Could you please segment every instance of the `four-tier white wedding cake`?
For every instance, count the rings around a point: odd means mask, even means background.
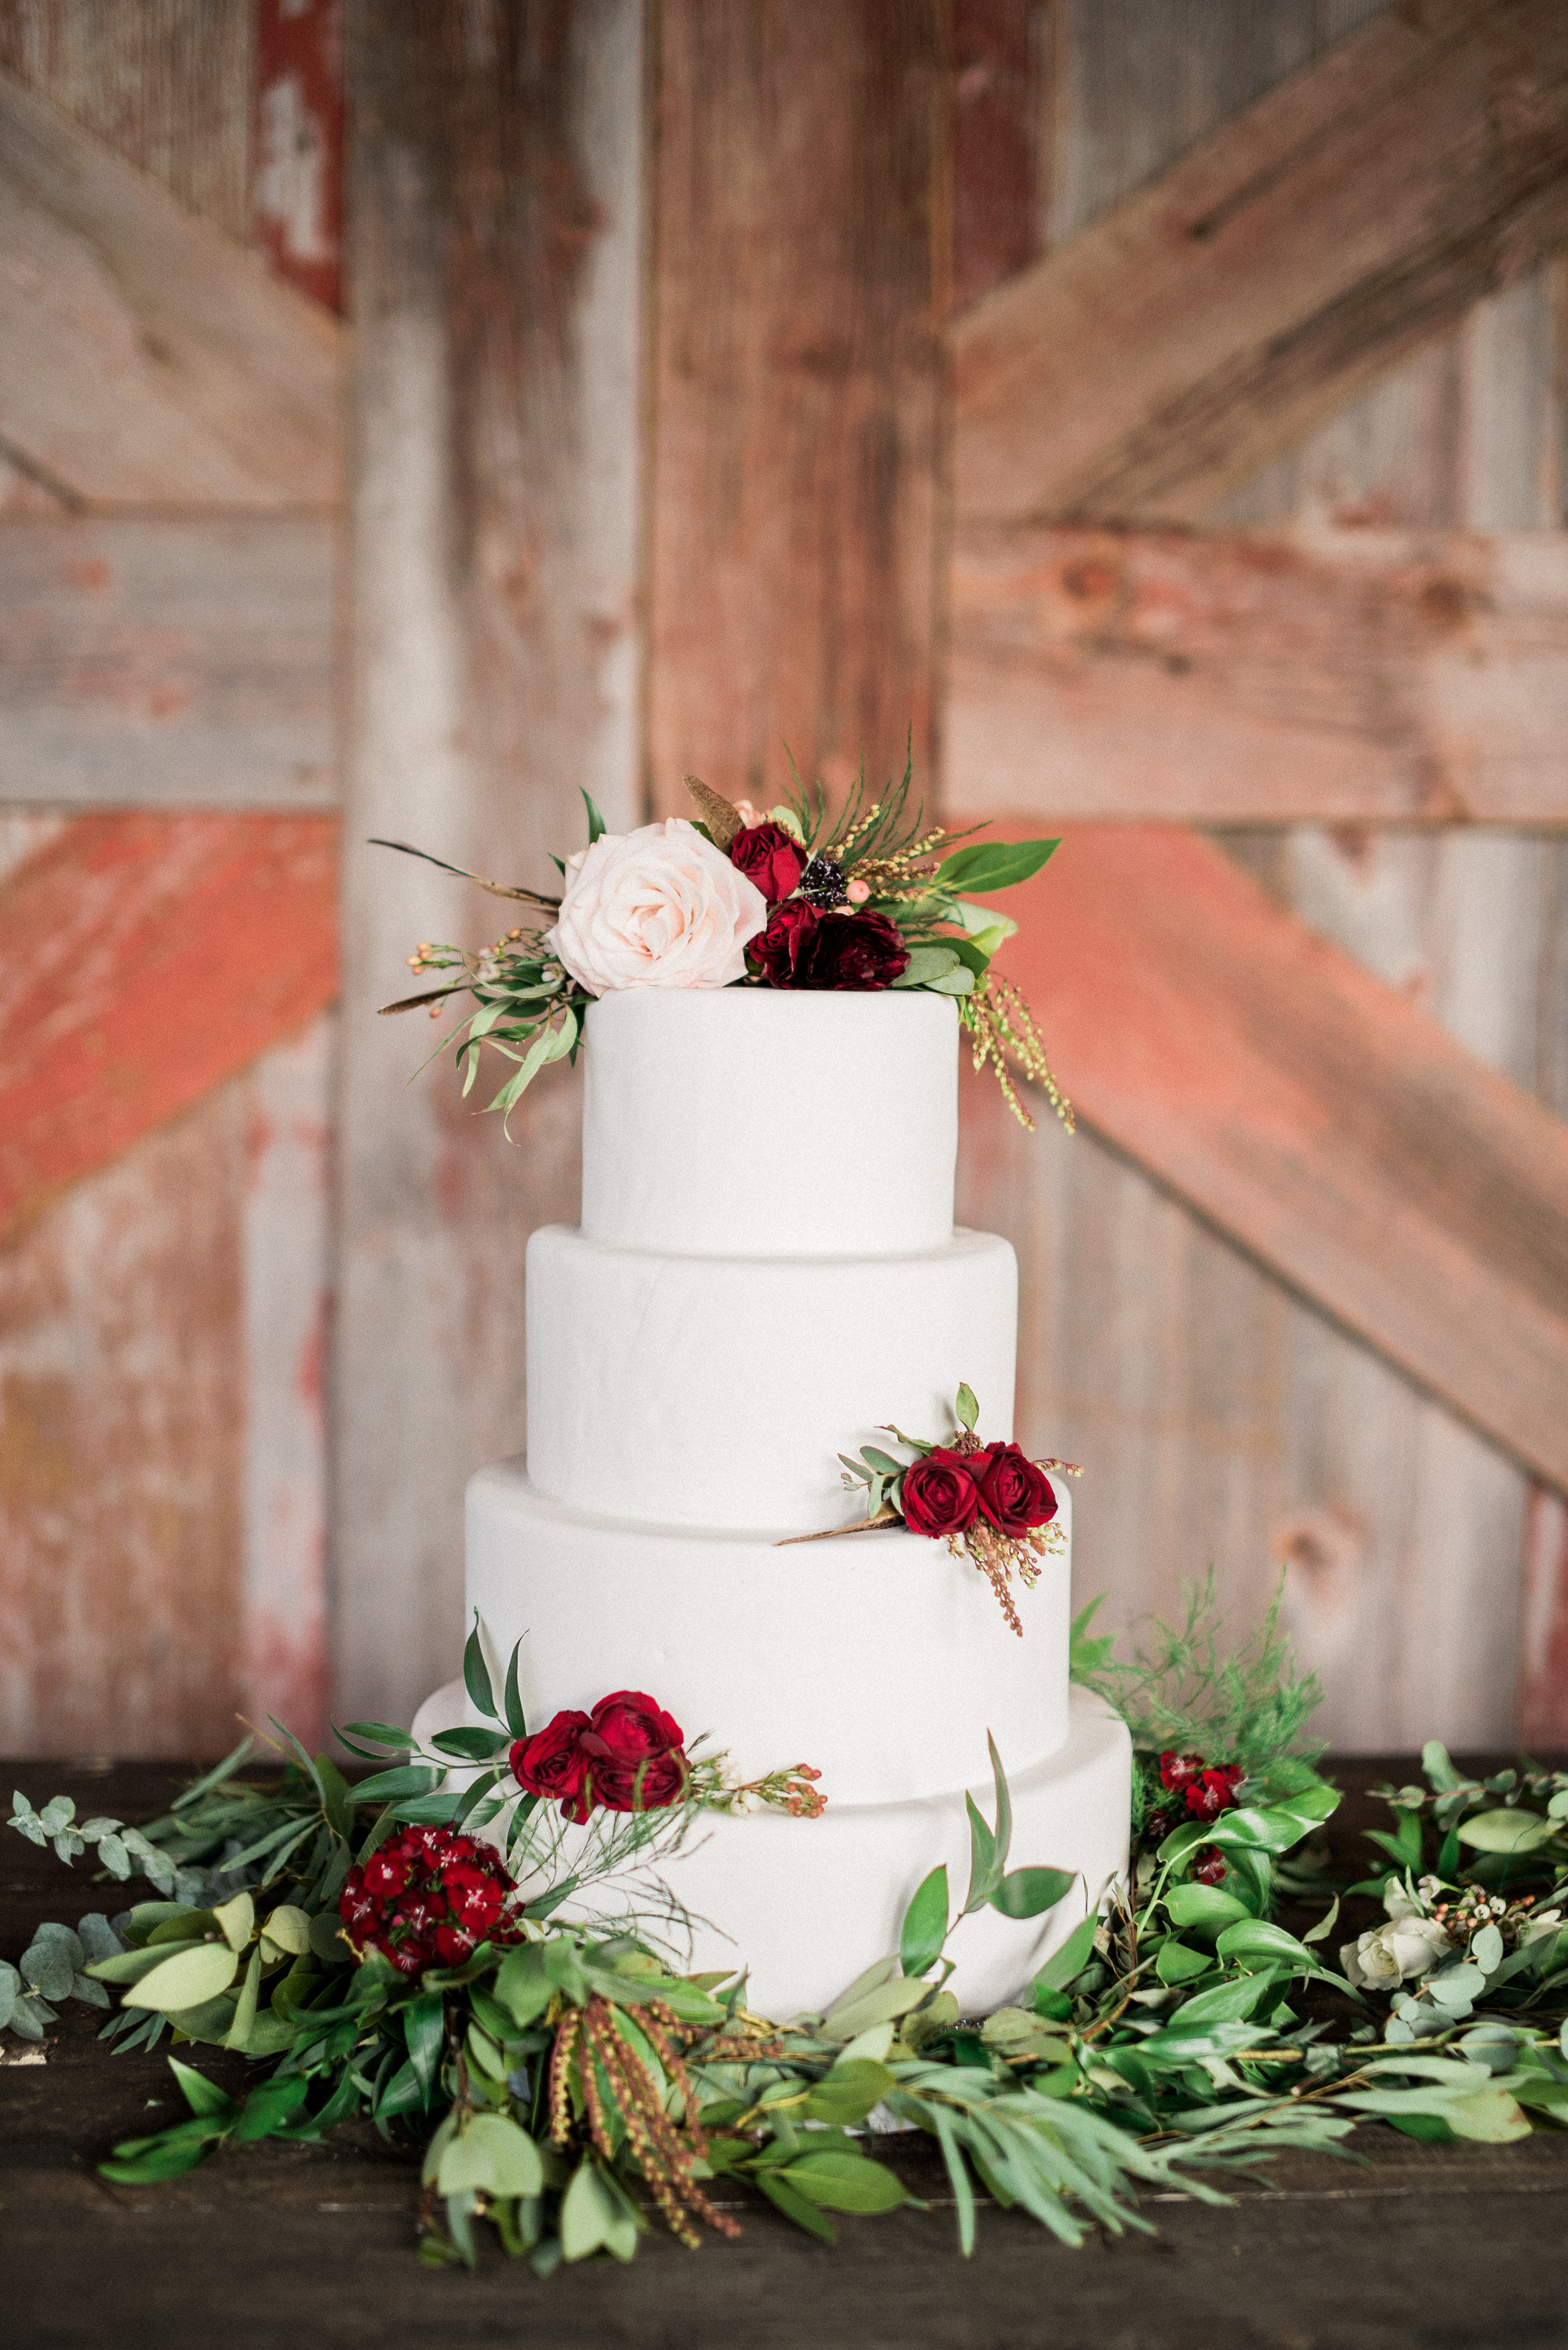
[[[1070,1540],[1015,1596],[1020,1638],[971,1559],[900,1525],[783,1548],[788,1538],[851,1523],[866,1506],[843,1490],[838,1459],[897,1428],[945,1436],[960,1381],[976,1392],[987,1437],[1012,1436],[1016,1326],[1015,1259],[1003,1239],[953,1227],[959,1034],[953,1001],[930,993],[642,987],[603,995],[587,1015],[582,1223],[535,1232],[527,1259],[528,1454],[480,1470],[468,1487],[466,1590],[493,1663],[521,1640],[518,1689],[531,1725],[623,1687],[651,1691],[691,1736],[712,1731],[743,1779],[795,1762],[819,1770],[823,1816],[704,1814],[661,1873],[695,1922],[694,1968],[749,1967],[751,2006],[779,2017],[824,2008],[859,1972],[894,1950],[909,1896],[940,1861],[961,1904],[971,1850],[965,1792],[992,1813],[989,1731],[1005,1767],[1012,1811],[1012,1862],[1075,1871],[1072,1893],[1047,1915],[1023,1923],[981,1908],[950,1941],[961,2010],[979,2014],[1013,1997],[1126,1863],[1131,1746],[1121,1721],[1069,1680]],[[415,1727],[425,1735],[464,1718],[461,1683],[430,1700]],[[1069,1490],[1056,1476],[1057,1525],[1070,1527]]]

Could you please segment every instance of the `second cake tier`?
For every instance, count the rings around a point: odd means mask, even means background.
[[[960,1230],[944,1244],[909,1257],[831,1260],[679,1256],[602,1246],[568,1226],[536,1230],[527,1247],[528,1472],[539,1492],[587,1512],[670,1525],[804,1532],[849,1523],[865,1511],[865,1492],[843,1489],[839,1454],[855,1454],[889,1423],[929,1440],[949,1438],[957,1386],[966,1381],[980,1399],[981,1436],[1007,1440],[1012,1431],[1017,1286],[1014,1253],[1000,1237]]]
[[[519,1693],[530,1726],[539,1729],[559,1710],[585,1710],[620,1687],[649,1691],[692,1739],[710,1731],[729,1752],[741,1780],[804,1762],[821,1771],[828,1802],[865,1804],[950,1793],[971,1783],[992,1732],[1009,1773],[1045,1761],[1067,1737],[1071,1544],[1044,1559],[1033,1588],[1013,1590],[1024,1636],[1010,1631],[986,1577],[943,1544],[896,1528],[781,1549],[765,1537],[638,1527],[567,1508],[538,1493],[519,1460],[482,1468],[468,1483],[466,1592],[499,1675],[519,1638]],[[1070,1501],[1057,1479],[1060,1524],[1070,1534]]]

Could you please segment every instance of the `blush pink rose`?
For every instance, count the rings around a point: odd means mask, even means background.
[[[720,988],[741,979],[745,973],[744,947],[766,925],[767,907],[763,893],[688,821],[674,817],[618,836],[607,833],[567,861],[560,911],[546,942],[572,977],[593,995],[638,987]]]

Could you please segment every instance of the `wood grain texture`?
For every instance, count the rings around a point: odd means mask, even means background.
[[[260,256],[245,253],[10,75],[0,74],[0,234],[8,260],[0,280],[0,439],[43,478],[87,504],[271,509],[330,505],[338,495],[338,328],[315,302],[275,281]]]
[[[0,1247],[0,1719],[12,1749],[35,1753],[226,1752],[243,1695],[242,1505],[245,1399],[239,1327],[246,1112],[243,1082],[207,1094],[182,1117],[158,1128],[48,1208],[26,1232]]]
[[[0,924],[8,941],[0,1004],[0,1231],[26,1222],[65,1187],[107,1161],[306,1022],[336,996],[336,826],[323,817],[102,816],[78,817],[0,885]]]
[[[946,305],[945,215],[935,203],[944,138],[944,15],[932,0],[807,0],[790,9],[673,0],[659,11],[654,384],[656,452],[650,492],[649,754],[655,810],[684,813],[683,775],[693,770],[725,795],[770,799],[788,782],[786,743],[801,771],[842,792],[864,754],[873,780],[901,767],[910,729],[918,775],[929,781],[937,752],[933,692],[942,358],[938,325]]]
[[[185,208],[238,241],[250,234],[250,149],[255,0],[0,0],[0,66],[170,192]]]
[[[1520,272],[1568,231],[1568,20],[1551,0],[1430,0],[1430,5],[1390,8],[1223,125],[1158,181],[969,311],[956,325],[955,500],[961,519],[997,521],[1058,515],[1191,519],[1416,344],[1452,325],[1468,306]]]
[[[584,839],[583,785],[618,829],[638,817],[637,632],[642,130],[641,24],[637,0],[558,0],[415,13],[389,1],[362,9],[350,60],[350,99],[358,115],[349,303],[357,320],[354,728],[349,803],[338,1216],[335,1538],[341,1698],[350,1712],[400,1720],[454,1668],[462,1634],[462,1485],[471,1468],[524,1440],[523,1269],[531,1226],[576,1215],[579,1094],[568,1072],[553,1071],[510,1123],[516,1149],[463,1102],[448,1066],[407,1083],[435,1040],[425,1021],[377,1021],[375,1007],[404,991],[404,956],[421,938],[480,942],[494,935],[493,901],[362,841],[372,833],[413,840],[456,862],[544,885],[551,848],[568,853]]]
[[[255,0],[254,165],[252,202],[255,234],[277,275],[334,311],[341,308],[341,250],[345,151],[342,0]]]
[[[951,43],[951,303],[955,313],[1027,265],[1040,254],[1051,178],[1056,17],[1054,0],[954,0]]]
[[[1241,1244],[1551,1480],[1568,1482],[1568,1127],[1448,1039],[1433,1024],[1272,902],[1216,850],[1191,835],[1127,827],[1073,830],[1032,922],[1010,951],[1010,968],[1037,1005],[1085,1119]]]
[[[1471,536],[1341,528],[1278,536],[1120,531],[1059,525],[961,533],[953,566],[948,805],[961,816],[1000,802],[1063,818],[1233,822],[1453,820],[1568,826],[1568,542],[1558,533]]]
[[[12,800],[43,804],[319,807],[335,799],[333,528],[327,517],[0,519],[0,794]]]

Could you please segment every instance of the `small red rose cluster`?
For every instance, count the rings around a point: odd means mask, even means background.
[[[961,1434],[951,1447],[936,1447],[905,1471],[897,1506],[909,1531],[946,1542],[952,1552],[964,1551],[990,1581],[1010,1627],[1021,1637],[1023,1628],[1010,1590],[1010,1575],[1015,1567],[1025,1588],[1037,1579],[1045,1540],[1041,1531],[1055,1518],[1058,1505],[1054,1490],[1043,1470],[1012,1443],[980,1444],[972,1434]]]
[[[1168,1749],[1160,1756],[1160,1773],[1163,1788],[1184,1800],[1183,1807],[1189,1817],[1207,1825],[1236,1804],[1236,1790],[1245,1774],[1238,1764],[1210,1766],[1199,1753],[1181,1754]],[[1152,1845],[1160,1842],[1182,1823],[1181,1809],[1175,1805],[1159,1807],[1145,1816],[1144,1839]],[[1217,1846],[1199,1847],[1194,1873],[1200,1882],[1219,1884],[1228,1873],[1224,1860]]]
[[[1048,1476],[1013,1443],[992,1442],[970,1451],[938,1446],[905,1472],[901,1495],[902,1514],[909,1530],[935,1539],[963,1534],[981,1517],[1005,1536],[1015,1538],[1054,1519],[1059,1504]]]
[[[646,1693],[622,1690],[602,1698],[589,1712],[560,1711],[541,1731],[513,1745],[509,1760],[514,1777],[526,1793],[559,1802],[566,1818],[584,1825],[596,1806],[617,1812],[640,1812],[667,1808],[681,1801],[691,1775],[680,1725]]]
[[[521,1930],[504,1916],[504,1903],[514,1883],[494,1852],[467,1835],[436,1826],[411,1826],[395,1833],[367,1860],[350,1870],[338,1903],[339,1916],[357,1950],[378,1950],[403,1976],[415,1977],[432,1965],[460,1965],[483,1940],[502,1943],[521,1939]]]
[[[805,990],[863,991],[887,988],[909,968],[909,951],[898,925],[878,912],[853,909],[850,889],[865,894],[865,884],[846,884],[842,867],[829,856],[806,860],[800,845],[784,826],[770,820],[743,827],[731,840],[728,852],[732,863],[753,883],[769,903],[769,918],[765,929],[749,942],[746,951],[753,968],[771,987]]]

